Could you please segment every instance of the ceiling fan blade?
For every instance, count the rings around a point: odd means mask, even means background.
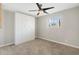
[[[49,13],[44,10],[43,11],[43,12],[47,14]]]
[[[39,9],[40,10],[41,10],[41,6],[43,6],[38,3],[36,3],[36,4]]]
[[[51,7],[47,8],[43,8],[43,10],[46,10],[54,8],[55,7]]]
[[[39,10],[28,10],[31,12],[37,11]]]

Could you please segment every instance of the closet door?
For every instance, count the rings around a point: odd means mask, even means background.
[[[17,45],[28,41],[36,39],[35,38],[35,18],[34,17],[23,14],[19,13],[15,13],[15,45]]]

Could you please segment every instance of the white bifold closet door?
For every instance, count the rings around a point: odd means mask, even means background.
[[[23,14],[19,13],[15,13],[15,45],[17,45],[28,41],[36,39],[35,38],[35,18],[34,17]]]

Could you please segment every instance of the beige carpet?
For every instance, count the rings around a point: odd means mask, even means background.
[[[16,46],[12,45],[4,47],[1,47],[0,50],[0,54],[3,55],[72,55],[73,54],[74,55],[79,54],[79,49],[74,48],[63,45],[53,42],[50,42],[45,40],[39,39],[35,39],[37,40],[33,40],[22,44]]]

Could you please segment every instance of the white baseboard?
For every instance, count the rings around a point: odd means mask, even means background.
[[[79,46],[73,45],[66,43],[53,40],[40,37],[38,38],[46,40],[53,42],[55,42],[61,44],[68,46],[75,48],[78,48],[79,50]]]
[[[14,44],[15,43],[9,43],[1,45],[0,46],[1,47],[2,47]]]
[[[34,37],[33,39],[22,41],[24,42],[16,42],[16,40],[14,44],[17,45],[25,43],[35,39]]]

